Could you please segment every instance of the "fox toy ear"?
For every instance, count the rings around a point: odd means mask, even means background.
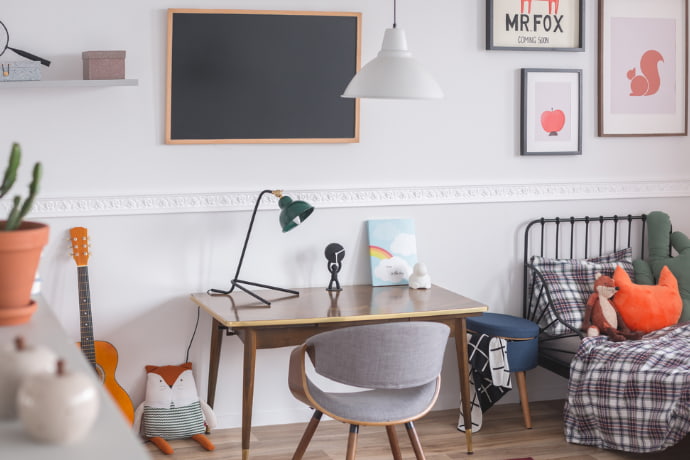
[[[599,279],[602,275],[600,272],[596,272],[595,276],[595,280]]]
[[[617,266],[614,272],[613,278],[616,286],[622,286],[620,285],[630,284],[632,281],[628,274],[621,266]]]
[[[667,266],[664,266],[661,271],[659,276],[658,285],[667,287],[674,291],[678,291],[678,283],[676,278]]]

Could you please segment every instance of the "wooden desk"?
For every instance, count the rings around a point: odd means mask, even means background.
[[[242,425],[242,439],[243,459],[249,459],[256,353],[257,349],[300,345],[310,336],[327,330],[360,324],[395,321],[423,320],[444,322],[451,327],[451,334],[455,336],[465,426],[471,427],[471,416],[466,328],[465,317],[478,315],[487,310],[487,306],[437,286],[424,290],[414,290],[406,286],[374,287],[367,285],[353,286],[344,286],[341,292],[327,292],[324,287],[299,289],[300,296],[269,290],[256,291],[263,297],[272,302],[270,308],[241,291],[226,295],[200,293],[192,294],[192,300],[213,317],[208,384],[208,404],[213,406],[215,395],[222,338],[224,334],[237,334],[244,346]],[[472,453],[471,430],[466,430],[467,452]]]
[[[67,335],[51,309],[40,296],[36,300],[39,304],[36,312],[28,323],[17,326],[0,327],[0,346],[12,343],[17,334],[23,336],[28,344],[46,346],[66,361],[68,370],[92,375],[98,389],[100,404],[99,414],[92,429],[84,439],[72,445],[55,445],[42,443],[32,440],[23,428],[19,420],[0,420],[0,459],[42,460],[48,459],[55,460],[144,460],[150,457],[140,438],[126,421],[121,412],[103,386],[97,382],[97,376],[81,351]]]

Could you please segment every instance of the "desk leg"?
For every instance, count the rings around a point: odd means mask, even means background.
[[[256,337],[256,333],[253,329],[249,328],[244,331],[244,348],[243,391],[242,414],[242,459],[247,460],[249,455],[252,415],[255,371],[256,351],[257,344]]]
[[[466,321],[464,317],[455,320],[455,339],[459,373],[460,385],[467,449],[468,454],[473,454],[472,439],[471,403],[470,398],[469,373],[469,364],[467,334]]]
[[[212,324],[209,369],[207,392],[207,402],[210,407],[214,405],[216,386],[218,374],[220,354],[224,331],[224,330],[220,322],[213,318]]]

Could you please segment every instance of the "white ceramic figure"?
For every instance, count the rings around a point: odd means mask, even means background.
[[[0,349],[0,419],[6,419],[17,418],[17,394],[21,381],[28,376],[42,372],[51,372],[55,370],[56,357],[53,351],[46,347],[26,345],[21,337],[17,337],[14,344],[9,344]]]
[[[409,278],[409,284],[410,288],[417,289],[427,289],[431,287],[431,280],[426,266],[423,262],[419,262],[414,265],[413,272]]]
[[[57,372],[36,374],[25,379],[19,388],[17,400],[18,404],[19,418],[27,432],[36,440],[47,443],[64,445],[77,443],[88,435],[97,417],[100,403],[95,379],[91,376],[78,372],[69,372],[64,369],[63,362],[59,361]]]

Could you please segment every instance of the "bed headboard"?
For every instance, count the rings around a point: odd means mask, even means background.
[[[523,267],[523,316],[528,318],[529,298],[529,260],[535,254],[543,257],[577,259],[600,256],[621,249],[631,247],[633,251],[633,258],[643,258],[645,254],[646,230],[646,214],[634,216],[630,215],[624,216],[592,217],[542,218],[534,220],[528,223],[525,230]]]

